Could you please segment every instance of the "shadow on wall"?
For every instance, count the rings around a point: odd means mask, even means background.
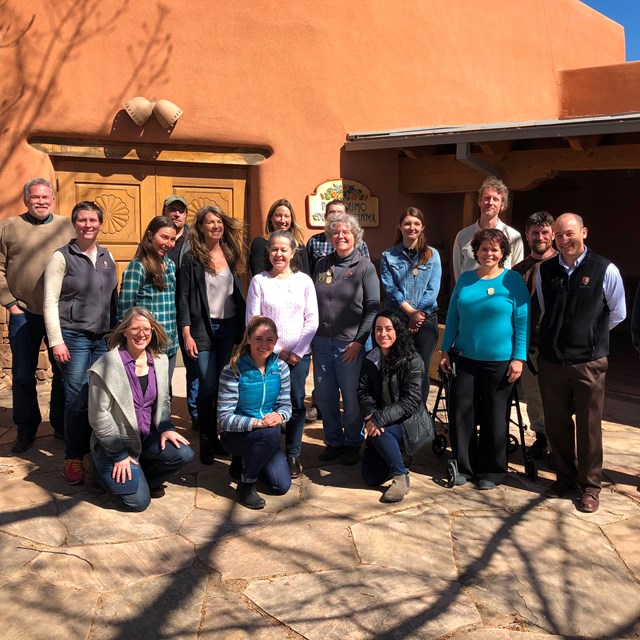
[[[65,120],[64,110],[69,106],[58,101],[59,78],[63,69],[72,59],[77,60],[91,43],[106,37],[115,30],[115,25],[126,18],[127,0],[121,0],[107,10],[102,0],[77,0],[73,2],[55,5],[57,10],[30,16],[22,14],[6,2],[0,3],[0,24],[4,25],[0,37],[0,52],[3,72],[0,82],[0,120],[3,124],[0,133],[3,143],[0,153],[0,182],[19,147],[34,132],[41,129],[39,122],[44,114],[58,117],[62,127]],[[157,4],[155,14],[150,12],[148,21],[136,26],[133,43],[116,43],[120,47],[125,46],[130,62],[127,73],[123,73],[121,84],[101,97],[97,107],[104,110],[104,128],[111,124],[111,136],[138,137],[137,127],[133,124],[120,130],[113,126],[114,112],[119,110],[123,101],[133,93],[152,94],[167,83],[168,77],[168,64],[173,48],[169,21],[171,12],[166,5]],[[12,194],[7,204],[14,207],[20,199],[20,193]]]

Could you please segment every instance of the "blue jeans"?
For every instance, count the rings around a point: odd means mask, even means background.
[[[105,338],[96,334],[62,328],[62,337],[70,355],[70,361],[65,364],[57,362],[63,377],[65,400],[64,428],[65,436],[65,458],[82,458],[89,450],[89,444],[91,429],[88,418],[88,389],[89,379],[88,370],[95,361],[108,350]]]
[[[360,371],[364,355],[364,349],[362,349],[356,361],[352,363],[346,363],[341,360],[342,352],[350,341],[319,337],[313,339],[314,381],[316,402],[322,414],[324,437],[326,444],[336,447],[344,446],[359,447],[364,440],[363,421],[358,402],[357,393]],[[342,420],[340,413],[340,395],[342,395],[343,409]]]
[[[43,339],[47,342],[43,316],[26,311],[22,314],[10,314],[9,325],[9,340],[12,354],[13,402],[13,420],[17,428],[18,435],[34,438],[42,418],[39,410],[36,387],[36,372],[40,347]],[[61,435],[64,433],[64,418],[65,398],[62,377],[58,368],[53,365],[52,370],[53,374],[50,399],[50,415],[49,420],[54,430]],[[51,350],[49,350],[50,361],[54,362]]]
[[[301,452],[302,439],[305,421],[306,411],[304,402],[306,393],[306,379],[308,375],[310,366],[311,356],[307,354],[294,366],[289,365],[291,389],[292,415],[286,426],[286,434],[285,438],[286,448],[286,452],[288,456],[299,456]]]
[[[199,351],[196,361],[199,385],[196,404],[200,423],[200,436],[214,440],[217,436],[217,400],[220,376],[224,367],[228,364],[233,351],[237,319],[233,317],[228,319],[211,319],[211,326],[213,333],[212,349],[208,351]]]
[[[288,491],[291,485],[290,473],[286,459],[280,448],[280,428],[275,426],[270,428],[260,428],[252,431],[236,432],[222,431],[220,439],[223,446],[234,456],[241,456],[243,460],[243,467],[242,478],[244,482],[254,482],[259,478],[277,495],[283,495]]]
[[[178,473],[180,469],[190,462],[194,455],[193,451],[188,445],[181,445],[179,449],[170,443],[166,443],[164,450],[160,449],[160,433],[153,428],[148,437],[142,441],[142,450],[138,459],[139,465],[131,465],[132,479],[122,483],[116,483],[112,476],[114,463],[100,443],[96,444],[92,452],[92,456],[96,472],[95,479],[105,490],[115,495],[119,496],[124,506],[134,511],[144,511],[150,503],[150,488],[159,488],[166,479]]]
[[[361,472],[365,483],[369,486],[378,486],[384,483],[387,479],[396,475],[406,474],[408,471],[404,463],[402,455],[403,431],[401,424],[392,424],[384,427],[384,432],[377,436],[368,438],[362,458]]]
[[[195,360],[188,355],[184,347],[184,343],[181,332],[179,334],[179,344],[186,373],[187,408],[191,419],[198,419],[198,412],[196,404],[199,384],[198,375],[198,368]]]

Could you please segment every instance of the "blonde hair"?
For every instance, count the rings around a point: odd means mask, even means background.
[[[275,323],[271,318],[264,316],[256,315],[251,318],[247,324],[241,343],[236,348],[230,360],[229,364],[234,373],[239,374],[239,370],[237,364],[239,358],[249,351],[248,339],[252,336],[259,327],[266,326],[274,332],[277,341],[278,335],[277,328]]]
[[[122,320],[116,327],[111,334],[108,341],[108,348],[110,349],[126,347],[127,343],[125,332],[136,317],[140,316],[148,320],[151,326],[151,339],[147,348],[154,356],[158,356],[169,342],[168,336],[163,328],[154,317],[150,311],[143,307],[133,306],[127,311]]]
[[[304,238],[302,229],[296,222],[294,210],[292,204],[288,200],[283,198],[275,201],[271,206],[268,212],[265,222],[264,237],[268,239],[271,233],[275,231],[272,221],[272,217],[278,207],[283,206],[287,208],[291,215],[291,224],[288,230],[294,237],[297,246],[304,246]]]

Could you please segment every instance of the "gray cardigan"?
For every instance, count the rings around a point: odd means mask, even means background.
[[[104,447],[108,455],[116,462],[123,460],[128,456],[139,457],[141,450],[141,443],[130,384],[118,348],[111,350],[98,359],[89,370],[90,377],[89,390],[89,421],[92,427],[91,444],[92,452],[98,442]],[[162,354],[154,359],[157,389],[157,397],[154,407],[153,424],[159,432],[174,430],[171,420],[171,401],[169,393],[168,360],[166,355]]]

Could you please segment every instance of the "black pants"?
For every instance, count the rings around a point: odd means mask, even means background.
[[[457,461],[459,473],[469,479],[484,479],[499,484],[507,471],[507,457],[508,431],[507,418],[513,385],[507,382],[507,372],[510,361],[493,362],[479,361],[461,357],[457,361],[457,374],[452,380],[449,413],[451,424],[451,437],[454,454]],[[479,424],[479,434],[475,429]]]

